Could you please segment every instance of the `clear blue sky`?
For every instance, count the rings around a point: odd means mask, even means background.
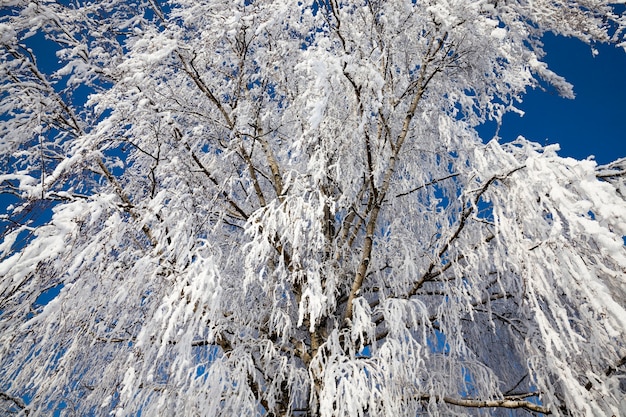
[[[600,54],[594,57],[590,47],[579,40],[559,37],[549,34],[544,39],[546,54],[545,59],[551,69],[573,84],[576,98],[572,100],[562,98],[549,88],[545,91],[536,89],[528,92],[523,102],[517,106],[526,112],[522,118],[516,114],[509,114],[504,117],[502,127],[499,134],[503,141],[512,141],[520,134],[530,140],[544,144],[549,143],[559,143],[561,147],[560,155],[583,159],[593,154],[600,165],[626,156],[626,53],[623,49],[607,45],[597,45]],[[495,127],[480,130],[484,139],[489,139],[494,132]]]

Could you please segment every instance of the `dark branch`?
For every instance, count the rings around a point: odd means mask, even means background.
[[[405,196],[424,188],[434,185],[442,181],[456,177],[460,175],[459,173],[456,173],[437,179],[431,181],[427,183],[420,186],[414,188],[410,190],[396,195],[396,198]]]
[[[12,396],[4,392],[0,392],[0,399],[4,401],[7,401],[12,403],[17,407],[24,412],[25,415],[29,415],[30,411],[26,408],[26,404],[24,402],[21,398]]]

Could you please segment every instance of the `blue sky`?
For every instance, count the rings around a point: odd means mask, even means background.
[[[559,143],[561,147],[560,155],[583,159],[593,154],[600,165],[626,156],[626,53],[623,49],[608,45],[595,45],[600,53],[594,57],[590,46],[578,40],[560,37],[549,34],[544,37],[545,49],[547,53],[545,60],[553,71],[565,77],[574,87],[576,98],[572,100],[561,98],[552,90],[530,90],[518,107],[526,112],[523,118],[513,113],[505,115],[499,134],[503,141],[512,141],[520,134],[530,140],[544,144]],[[488,132],[492,136],[496,127],[489,129],[481,129],[481,133]]]

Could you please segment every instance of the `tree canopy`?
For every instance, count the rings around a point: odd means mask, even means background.
[[[603,166],[558,156],[556,146],[543,146],[521,138],[509,144],[478,136],[476,127],[516,110],[526,89],[548,84],[572,98],[572,86],[544,63],[541,37],[545,32],[623,46],[626,17],[604,0],[169,0],[4,0],[0,20],[0,190],[5,206],[0,247],[0,411],[17,415],[214,416],[453,416],[502,415],[609,416],[626,414],[626,247],[625,159]]]

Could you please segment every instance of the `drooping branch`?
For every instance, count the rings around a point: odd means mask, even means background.
[[[461,212],[459,218],[456,229],[442,246],[438,252],[438,258],[441,259],[456,239],[458,238],[465,227],[470,216],[474,211],[480,199],[493,183],[498,180],[503,180],[509,177],[514,173],[526,167],[524,166],[520,166],[503,175],[497,175],[493,176],[481,187],[476,191],[474,196],[471,201],[471,204],[467,205]],[[427,270],[415,284],[409,293],[409,296],[415,295],[424,283],[432,278],[434,269],[437,263],[433,260],[430,264]],[[489,239],[490,241],[493,237],[492,235]]]

